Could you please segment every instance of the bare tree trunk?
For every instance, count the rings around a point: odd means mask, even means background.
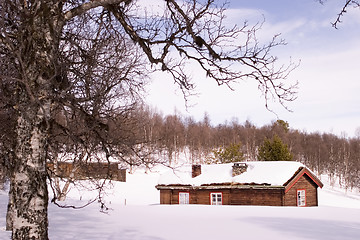
[[[78,170],[80,167],[76,165],[73,167],[67,179],[66,180],[65,184],[61,189],[60,181],[60,177],[55,176],[57,175],[59,176],[60,174],[57,163],[55,163],[54,166],[55,175],[54,178],[54,183],[56,198],[59,201],[65,201],[68,193],[71,182],[73,182],[75,179],[75,174]]]
[[[48,108],[47,104],[42,104],[40,108],[39,104],[33,109],[29,108],[27,113],[20,115],[18,119],[16,156],[15,163],[15,167],[11,181],[7,219],[7,227],[12,229],[12,239],[48,239],[48,220],[47,216],[48,198],[48,193],[46,180],[47,176],[46,167],[46,150],[47,136],[44,125],[45,117],[48,113]]]
[[[58,73],[58,50],[61,25],[56,14],[60,12],[58,7],[62,5],[55,1],[36,1],[29,6],[24,0],[24,6],[19,6],[19,29],[23,29],[16,36],[16,55],[19,66],[19,72],[21,77],[16,94],[16,108],[18,112],[17,119],[15,153],[11,175],[9,199],[7,218],[7,228],[12,230],[12,239],[21,240],[48,240],[48,197],[46,164],[48,145],[51,113],[53,105],[52,98],[54,91],[53,81]]]
[[[21,66],[22,84],[20,84],[16,95],[18,113],[16,131],[16,140],[15,153],[10,184],[11,184],[7,216],[7,228],[12,230],[12,239],[20,240],[24,239],[35,239],[48,240],[48,219],[47,214],[48,203],[47,176],[46,163],[48,143],[49,127],[49,121],[51,114],[51,96],[52,90],[51,79],[54,72],[56,44],[53,37],[53,32],[49,23],[49,19],[40,14],[31,16],[34,24],[28,25],[24,25],[24,31],[30,35],[19,36],[19,42],[23,44],[19,48],[19,61]]]
[[[64,186],[58,197],[59,201],[65,201],[66,199],[66,195],[67,197],[68,190],[70,186],[70,180],[67,180],[67,181]]]

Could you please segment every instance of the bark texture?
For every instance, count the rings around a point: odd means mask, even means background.
[[[12,230],[12,239],[40,239],[44,240],[48,239],[48,200],[46,160],[47,156],[49,132],[49,120],[51,116],[52,88],[51,83],[56,71],[56,62],[58,42],[57,27],[59,22],[55,19],[58,3],[50,1],[38,1],[31,5],[25,5],[20,7],[23,11],[18,15],[21,19],[17,34],[17,48],[20,71],[22,79],[19,83],[16,95],[18,114],[16,132],[15,158],[12,171],[7,218],[7,228]]]
[[[48,239],[48,220],[47,216],[48,196],[46,181],[45,154],[43,149],[47,139],[46,134],[39,123],[41,120],[41,115],[37,116],[37,112],[29,111],[29,115],[19,117],[17,135],[18,145],[16,150],[17,160],[16,168],[11,183],[11,190],[9,202],[9,216],[12,223],[12,239]],[[16,203],[16,207],[11,205]]]

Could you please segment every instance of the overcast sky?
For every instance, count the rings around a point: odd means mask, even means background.
[[[360,9],[350,9],[337,30],[331,26],[341,9],[343,1],[337,0],[328,0],[323,6],[314,0],[250,0],[230,0],[230,7],[227,20],[231,23],[241,25],[245,19],[255,23],[265,18],[265,23],[259,33],[260,38],[280,33],[288,44],[279,48],[274,53],[285,63],[291,61],[301,61],[300,65],[291,75],[289,81],[299,81],[298,99],[286,105],[294,112],[289,112],[276,103],[271,103],[270,107],[275,111],[277,115],[266,110],[264,101],[256,83],[249,80],[240,82],[235,86],[235,91],[230,90],[224,86],[218,87],[214,81],[210,81],[203,75],[195,74],[196,91],[197,95],[189,98],[189,106],[186,110],[182,94],[167,75],[155,77],[149,86],[147,100],[148,104],[164,114],[173,114],[175,110],[185,116],[192,116],[197,120],[201,120],[205,112],[209,115],[213,126],[236,118],[240,124],[249,120],[259,127],[270,123],[278,118],[289,122],[291,128],[308,132],[333,133],[340,136],[345,133],[349,137],[355,136],[356,129],[360,127],[360,83],[359,78],[360,60]]]

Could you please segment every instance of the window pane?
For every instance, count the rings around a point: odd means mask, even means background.
[[[211,193],[211,204],[214,205],[222,205],[222,193]]]

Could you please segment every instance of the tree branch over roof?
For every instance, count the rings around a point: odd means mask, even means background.
[[[285,82],[291,71],[298,66],[291,62],[287,65],[277,66],[278,58],[272,55],[272,50],[276,47],[287,44],[280,38],[280,34],[276,34],[267,44],[261,45],[256,35],[263,26],[262,22],[250,27],[246,21],[242,27],[235,26],[229,29],[224,22],[225,17],[224,6],[219,7],[215,5],[213,0],[209,0],[203,3],[193,0],[184,1],[181,6],[176,0],[167,0],[164,14],[160,16],[145,12],[146,19],[140,18],[134,18],[129,9],[117,4],[108,5],[106,8],[114,15],[131,39],[140,46],[150,63],[159,66],[160,70],[170,73],[183,91],[192,90],[194,86],[186,72],[186,66],[197,64],[207,77],[214,79],[220,85],[225,84],[232,89],[232,83],[247,79],[252,79],[258,82],[259,87],[265,98],[267,109],[269,99],[276,99],[286,108],[286,102],[295,100],[297,83],[289,84]]]

